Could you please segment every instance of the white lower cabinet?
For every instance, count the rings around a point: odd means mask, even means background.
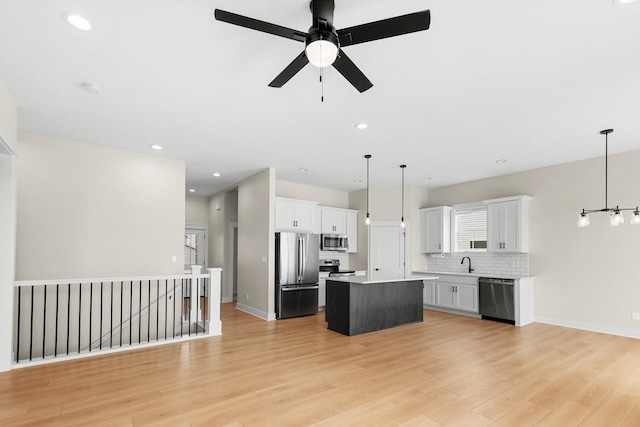
[[[424,280],[423,301],[424,305],[444,308],[454,310],[475,313],[479,313],[479,307],[478,300],[479,296],[478,287],[478,278],[467,276],[442,275],[436,280]],[[413,272],[414,275],[419,276],[419,273]],[[434,274],[428,274],[430,277]]]
[[[457,310],[478,313],[478,279],[475,277],[445,276],[435,281],[436,306]]]
[[[434,280],[424,280],[423,283],[424,284],[423,291],[423,304],[428,305],[435,305],[435,284]]]

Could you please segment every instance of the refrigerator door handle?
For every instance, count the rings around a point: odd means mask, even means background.
[[[302,237],[298,236],[297,242],[298,244],[298,264],[297,279],[297,283],[301,283],[302,279],[302,262],[303,264],[302,257]]]
[[[301,258],[300,277],[300,282],[301,284],[304,280],[304,274],[306,271],[306,258],[307,256],[306,251],[306,247],[308,243],[306,238],[301,236],[300,241],[301,241],[300,254]]]
[[[310,290],[315,290],[319,289],[319,288],[318,284],[314,286],[308,286],[288,287],[282,287],[281,290],[283,292],[295,291]]]

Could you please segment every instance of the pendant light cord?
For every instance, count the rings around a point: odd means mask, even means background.
[[[401,165],[402,173],[402,186],[401,205],[401,221],[404,222],[404,191],[405,175],[405,171],[406,165]]]
[[[609,210],[608,209],[608,133],[609,132],[605,133],[605,209]]]
[[[367,209],[365,222],[368,226],[369,220],[369,168],[369,160],[372,156],[368,154],[364,156],[366,160],[366,207]]]

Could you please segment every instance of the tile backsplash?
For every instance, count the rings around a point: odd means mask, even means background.
[[[349,270],[349,255],[347,252],[331,251],[319,251],[319,260],[330,259],[336,259],[340,260],[340,270]]]
[[[472,267],[476,274],[520,276],[529,276],[529,254],[515,253],[463,252],[458,253],[447,253],[442,257],[439,255],[436,257],[429,255],[427,262],[427,269],[432,271],[453,272],[468,272],[468,260],[461,266],[461,261],[463,257],[467,256],[471,259]],[[414,270],[420,270],[421,268],[414,268]]]

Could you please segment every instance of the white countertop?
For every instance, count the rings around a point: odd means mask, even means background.
[[[498,273],[480,273],[472,272],[474,273],[460,272],[449,272],[426,270],[415,270],[411,272],[414,274],[422,274],[445,275],[467,276],[470,277],[488,277],[492,278],[515,279],[521,279],[528,278],[534,276],[522,276],[510,275]]]
[[[427,277],[421,276],[409,276],[405,278],[389,278],[371,279],[367,276],[338,276],[327,278],[327,280],[343,282],[347,283],[364,284],[386,283],[391,282],[402,282],[406,281],[427,280],[435,280],[439,278],[436,276],[431,276]]]

